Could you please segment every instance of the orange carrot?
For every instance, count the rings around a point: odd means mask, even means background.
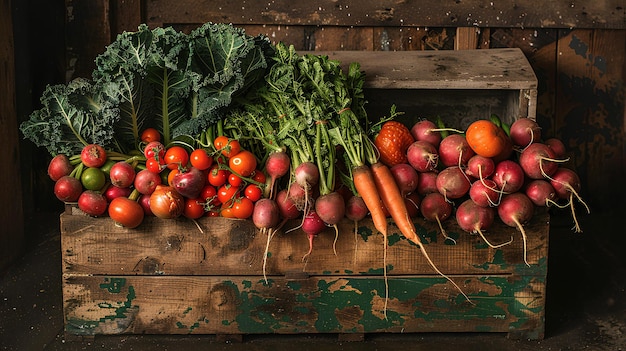
[[[354,185],[358,193],[362,198],[370,212],[374,226],[386,239],[388,225],[382,201],[378,191],[370,168],[364,165],[353,168],[353,177]]]
[[[467,300],[471,302],[469,298],[453,280],[441,272],[430,258],[417,235],[415,227],[408,214],[404,200],[392,174],[387,166],[379,162],[371,165],[371,169],[377,189],[383,203],[386,207],[401,233],[409,240],[418,246],[426,259],[433,269],[440,275],[445,278],[455,286]]]

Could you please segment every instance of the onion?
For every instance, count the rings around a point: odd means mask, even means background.
[[[149,202],[152,213],[157,217],[165,219],[177,218],[183,213],[185,206],[185,201],[183,196],[176,191],[174,187],[163,185],[158,185],[154,191],[150,196]]]

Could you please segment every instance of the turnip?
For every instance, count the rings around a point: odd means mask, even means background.
[[[490,177],[495,171],[495,164],[492,158],[490,158],[478,155],[473,155],[468,161],[466,169],[465,167],[465,172],[468,176],[473,177],[478,179],[482,179]]]
[[[266,171],[270,178],[269,189],[267,196],[269,198],[275,198],[273,193],[277,179],[284,176],[289,172],[290,168],[290,158],[286,152],[282,151],[277,151],[279,152],[274,152],[269,155],[265,163],[265,167]]]
[[[471,157],[475,155],[475,153],[470,147],[464,135],[460,134],[450,134],[450,135],[442,139],[438,150],[439,158],[442,164],[447,167],[454,166],[465,166]]]
[[[433,171],[437,168],[439,156],[438,155],[437,148],[433,145],[425,141],[416,141],[410,145],[407,150],[407,159],[410,165],[414,168],[419,172],[428,172]]]
[[[527,176],[532,179],[537,179],[550,178],[556,171],[559,166],[557,162],[563,162],[567,160],[557,160],[554,151],[544,143],[533,143],[524,149],[520,155],[519,160],[520,165]]]
[[[539,142],[541,139],[541,129],[537,122],[529,118],[520,118],[513,123],[510,128],[510,137],[514,144],[521,147],[525,149],[527,147],[533,143]]]
[[[453,208],[451,204],[446,200],[442,194],[438,193],[431,193],[424,196],[420,204],[420,210],[423,217],[427,220],[437,222],[442,234],[446,240],[450,240],[454,243],[457,243],[454,239],[448,236],[441,223],[451,216]]]
[[[436,182],[436,186],[439,192],[444,196],[446,200],[461,198],[467,194],[471,185],[469,180],[459,166],[452,166],[444,169],[437,175]]]
[[[420,120],[413,125],[410,131],[415,140],[420,141],[424,141],[429,143],[436,147],[438,146],[442,139],[441,133],[438,131],[436,131],[437,127],[435,123],[429,120]]]
[[[574,197],[581,203],[582,203],[588,214],[590,210],[579,194],[581,187],[580,179],[577,173],[572,170],[567,168],[559,167],[555,172],[550,179],[550,183],[554,188],[556,193],[559,198],[568,199],[570,205],[571,211],[575,226],[573,228],[576,233],[582,232],[576,216],[574,205]]]
[[[423,173],[419,173],[417,189],[416,190],[419,195],[425,195],[434,192],[438,192],[436,184],[437,174],[436,172],[425,172]]]
[[[70,175],[74,168],[69,159],[65,154],[58,154],[49,162],[47,170],[48,175],[51,179],[51,180],[55,182],[61,178],[61,177]]]
[[[530,266],[527,260],[527,236],[523,224],[531,220],[534,213],[534,206],[531,200],[523,192],[516,192],[504,196],[501,201],[498,207],[497,206],[498,215],[502,222],[511,227],[518,228],[521,233],[523,241],[523,258],[527,266]]]
[[[393,165],[390,170],[398,186],[400,191],[403,196],[416,190],[418,184],[419,176],[417,171],[410,164],[404,163]]]
[[[519,164],[511,160],[505,160],[496,164],[496,165],[492,179],[503,193],[514,193],[521,189],[525,181],[524,172]]]
[[[278,206],[275,200],[268,198],[263,198],[255,202],[252,216],[252,220],[255,226],[259,229],[261,233],[267,235],[267,238],[265,250],[263,258],[263,276],[266,283],[267,284],[266,268],[270,242],[273,236],[278,229],[277,227],[280,221],[280,215]]]
[[[475,180],[471,186],[469,192],[470,199],[480,207],[494,207],[498,205],[501,197],[502,193],[495,182],[491,179]]]
[[[461,229],[469,233],[472,233],[480,235],[487,245],[493,248],[498,248],[511,243],[513,239],[512,237],[510,241],[496,245],[493,245],[484,235],[483,231],[488,229],[493,224],[495,216],[495,210],[490,207],[485,207],[477,205],[473,200],[469,199],[460,204],[456,210],[456,220]]]
[[[557,195],[554,188],[549,181],[542,179],[537,179],[529,182],[525,187],[524,191],[525,193],[533,203],[535,206],[542,207],[546,207],[554,204],[557,199]]]

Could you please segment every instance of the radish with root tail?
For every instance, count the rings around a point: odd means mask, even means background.
[[[520,118],[513,122],[510,128],[510,138],[514,145],[521,147],[524,149],[531,145],[531,144],[539,142],[541,139],[541,129],[536,121],[526,117]]]
[[[550,182],[559,198],[568,200],[574,222],[574,231],[579,234],[582,230],[577,219],[574,203],[574,198],[583,205],[589,214],[590,210],[588,206],[583,200],[579,194],[581,187],[581,182],[577,173],[570,169],[561,167],[550,177]]]
[[[438,191],[444,196],[447,201],[451,199],[459,199],[467,194],[471,185],[467,175],[463,171],[459,166],[450,166],[441,171],[436,178],[436,186]]]
[[[523,244],[523,258],[526,265],[530,266],[527,260],[527,237],[525,229],[522,225],[529,221],[530,221],[534,213],[534,206],[531,200],[523,192],[518,192],[506,195],[502,199],[498,207],[497,206],[498,215],[502,222],[511,227],[517,228],[521,233]]]
[[[420,210],[422,215],[426,220],[437,223],[443,236],[444,236],[445,240],[450,240],[452,243],[456,244],[455,240],[449,236],[443,227],[442,222],[449,218],[452,214],[453,208],[452,204],[446,200],[444,196],[440,193],[430,193],[423,198],[420,204]]]
[[[522,187],[525,181],[524,171],[518,163],[511,160],[505,160],[496,164],[495,170],[492,179],[503,193],[513,193],[519,191]]]
[[[519,163],[527,177],[531,179],[541,179],[548,178],[555,173],[559,166],[558,162],[566,162],[567,159],[562,160],[556,159],[556,156],[553,150],[545,144],[541,143],[533,143],[523,150],[519,157]]]
[[[439,159],[444,166],[449,167],[454,165],[461,167],[466,166],[470,158],[476,154],[472,149],[463,134],[451,134],[443,139],[442,140],[438,149]]]
[[[490,179],[483,179],[474,181],[471,186],[469,192],[470,199],[480,207],[497,207],[503,194],[494,181]]]
[[[475,203],[470,198],[461,203],[458,207],[455,214],[456,220],[461,229],[469,233],[478,234],[484,240],[486,244],[492,248],[499,248],[509,244],[513,241],[512,236],[509,241],[496,245],[492,244],[485,236],[483,231],[487,230],[493,224],[495,216],[495,212],[494,208],[480,206]]]
[[[416,141],[424,141],[429,143],[436,147],[438,147],[442,139],[441,133],[437,129],[437,125],[433,122],[429,120],[420,120],[413,125],[410,130],[412,135]]]
[[[439,162],[439,155],[436,147],[428,142],[424,141],[415,141],[407,148],[407,161],[413,168],[419,172],[428,172],[436,170]]]
[[[280,228],[279,224],[280,222],[280,213],[278,205],[275,200],[268,198],[263,198],[255,202],[252,217],[253,224],[257,227],[262,234],[267,235],[267,239],[263,259],[263,275],[266,285],[267,281],[266,267],[269,251],[269,247],[271,240],[274,235]]]
[[[548,180],[540,179],[530,181],[524,188],[524,193],[530,198],[534,205],[540,207],[548,207],[555,204],[557,200],[557,196],[556,191],[552,185]]]

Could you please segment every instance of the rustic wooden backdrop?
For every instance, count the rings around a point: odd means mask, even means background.
[[[13,49],[13,43],[4,36],[12,31],[5,7],[13,7],[17,77],[16,81],[18,122],[25,120],[33,109],[38,108],[38,97],[46,84],[67,81],[76,77],[89,77],[94,66],[94,58],[122,31],[135,30],[141,22],[154,26],[168,26],[187,31],[207,21],[231,23],[244,28],[252,35],[263,33],[273,40],[295,45],[298,50],[451,50],[517,47],[523,49],[539,80],[537,118],[547,134],[564,140],[572,158],[572,164],[584,180],[583,195],[594,211],[611,211],[617,202],[624,203],[626,192],[626,139],[624,87],[626,72],[626,8],[624,0],[583,1],[507,0],[492,1],[484,0],[429,1],[407,0],[331,0],[309,1],[275,0],[270,2],[233,0],[30,0],[19,1],[1,0],[2,48]],[[40,209],[61,208],[51,194],[51,185],[45,174],[47,159],[27,142],[21,142],[20,147],[22,170],[14,170],[13,176],[22,179],[24,209],[27,219]],[[0,245],[3,256],[17,246],[4,234]],[[0,103],[13,111],[12,99],[3,99]],[[15,136],[9,136],[2,145],[15,145]],[[22,230],[7,219],[6,223],[17,233]],[[11,181],[10,185],[19,189],[19,182]]]

